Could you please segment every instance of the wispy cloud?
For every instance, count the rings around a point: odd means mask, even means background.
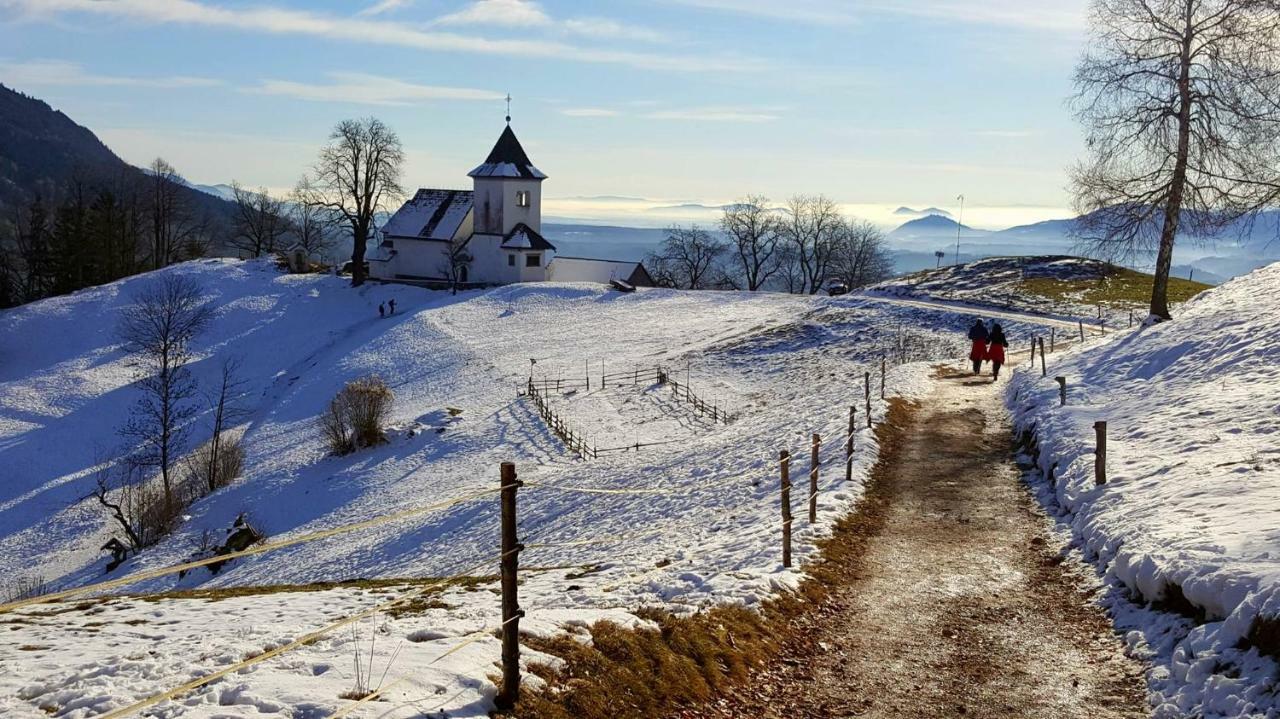
[[[614,117],[620,114],[618,111],[604,108],[568,108],[560,110],[560,114],[571,117],[584,117],[588,118],[597,117]]]
[[[537,3],[526,0],[479,0],[456,12],[442,16],[436,20],[434,24],[449,25],[493,25],[523,27],[532,26],[548,26],[552,24],[552,19]]]
[[[0,75],[7,84],[19,86],[123,86],[166,88],[207,87],[221,84],[219,80],[187,76],[129,76],[96,74],[85,70],[81,64],[57,60],[32,60],[20,62],[10,62],[0,61]]]
[[[549,40],[497,39],[426,30],[403,23],[364,17],[347,17],[318,12],[261,6],[222,7],[195,0],[34,0],[0,0],[0,7],[17,8],[27,19],[55,17],[65,13],[80,13],[121,18],[145,23],[206,26],[277,35],[300,35],[340,41],[408,47],[423,50],[565,60],[590,63],[617,64],[657,70],[712,73],[760,71],[765,66],[759,61],[737,56],[694,56],[587,47]]]
[[[414,0],[381,0],[363,10],[356,14],[362,16],[375,16],[394,11],[412,5]]]
[[[310,101],[373,105],[411,105],[434,101],[453,100],[489,101],[502,99],[504,95],[498,92],[478,89],[415,84],[397,79],[362,73],[336,72],[327,74],[329,83],[307,83],[284,80],[268,79],[253,87],[245,88],[245,91],[260,94],[283,96]]]
[[[658,120],[747,123],[760,123],[778,120],[780,116],[776,111],[765,109],[725,107],[706,107],[672,110],[663,110],[645,114],[644,118]]]
[[[674,109],[654,110],[635,113],[626,113],[616,109],[596,107],[563,108],[560,112],[564,116],[590,118],[619,117],[627,115],[644,119],[666,121],[718,122],[739,123],[759,123],[775,121],[781,118],[780,111],[776,108],[726,107],[698,107]],[[657,103],[646,102],[638,107],[649,107]],[[630,105],[637,106],[637,102]]]
[[[446,26],[478,26],[538,28],[570,35],[594,38],[627,39],[653,43],[668,41],[669,35],[648,28],[626,24],[608,18],[592,17],[578,17],[561,20],[554,18],[538,3],[531,0],[477,0],[462,9],[436,19],[432,24]]]
[[[977,3],[970,0],[865,0],[855,3],[844,0],[789,0],[785,3],[774,0],[668,0],[681,4],[708,9],[799,23],[850,25],[869,15],[901,15],[941,21],[1059,31],[1077,29],[1084,26],[1087,0],[983,0]]]

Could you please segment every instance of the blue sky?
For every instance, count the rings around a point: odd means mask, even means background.
[[[161,154],[193,181],[289,187],[305,171],[332,125],[347,117],[377,115],[398,131],[407,149],[406,186],[466,187],[466,171],[481,161],[502,128],[506,93],[513,95],[513,125],[533,160],[552,177],[545,187],[549,214],[624,216],[664,204],[725,202],[751,192],[779,199],[797,192],[823,192],[873,220],[900,204],[954,207],[957,194],[965,193],[974,224],[997,226],[1066,214],[1066,170],[1081,152],[1081,137],[1066,107],[1072,69],[1084,43],[1085,0],[674,0],[597,2],[508,0],[371,0],[351,3],[272,0],[0,0],[0,81],[48,101],[94,131],[125,159],[140,165]],[[647,198],[651,203],[593,203],[569,198],[604,195]]]

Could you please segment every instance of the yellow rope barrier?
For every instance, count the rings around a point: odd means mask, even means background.
[[[248,556],[255,555],[286,547],[370,528],[402,519],[441,510],[483,496],[499,492],[501,488],[495,488],[421,507],[405,510],[373,519],[323,530],[273,542],[265,543],[240,551],[132,574],[118,579],[78,587],[11,602],[0,605],[0,614],[23,607],[51,602],[92,592],[114,589],[141,581]]]

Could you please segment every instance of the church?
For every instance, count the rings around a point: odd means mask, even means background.
[[[512,129],[509,121],[485,161],[467,174],[472,180],[472,190],[420,189],[382,226],[380,245],[368,255],[370,275],[375,279],[433,285],[487,286],[523,282],[558,281],[618,282],[633,286],[652,286],[652,281],[641,263],[557,256],[555,245],[541,234],[541,192],[546,175],[533,165]]]

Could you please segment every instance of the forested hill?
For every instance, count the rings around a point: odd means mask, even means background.
[[[114,154],[93,132],[43,101],[18,92],[0,84],[0,216],[11,219],[15,210],[29,205],[37,196],[46,202],[56,202],[64,193],[73,178],[91,186],[120,183],[126,184],[143,181],[143,173]],[[187,187],[180,190],[197,207],[218,217],[226,217],[231,209],[231,203]]]

